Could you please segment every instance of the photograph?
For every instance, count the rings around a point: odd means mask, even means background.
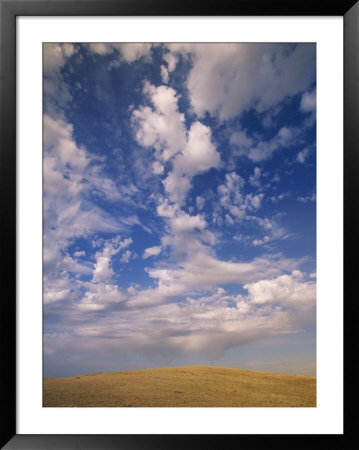
[[[317,408],[316,299],[317,197],[317,44],[308,42],[73,42],[43,42],[42,47],[42,141],[42,191],[43,355],[42,406],[49,408],[72,407],[222,407]]]

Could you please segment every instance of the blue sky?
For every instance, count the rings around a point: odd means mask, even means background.
[[[43,263],[44,283],[44,376],[64,376],[105,371],[200,364],[315,375],[316,241],[316,44],[172,44],[44,43]]]

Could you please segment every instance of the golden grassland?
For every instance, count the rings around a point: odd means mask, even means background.
[[[116,372],[99,373],[65,378],[43,378],[43,406],[48,407],[316,407],[316,378],[307,376],[278,374],[263,372],[230,368],[206,366],[190,366],[188,367],[148,369]]]

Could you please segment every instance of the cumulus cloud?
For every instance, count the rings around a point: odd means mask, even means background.
[[[309,153],[309,149],[305,148],[297,154],[296,161],[300,163],[304,163],[308,157]]]
[[[193,123],[187,132],[184,115],[178,111],[178,99],[175,90],[166,86],[155,87],[146,81],[143,92],[151,99],[154,109],[147,107],[141,107],[132,113],[132,123],[135,130],[137,142],[145,147],[154,148],[157,161],[152,166],[153,173],[163,174],[163,167],[159,161],[165,162],[175,156],[172,165],[173,169],[163,182],[172,202],[182,204],[191,186],[191,180],[195,175],[206,171],[213,167],[218,167],[220,163],[220,156],[213,143],[210,128],[197,121]]]
[[[173,169],[164,181],[164,185],[166,190],[169,194],[171,201],[182,205],[191,186],[191,179],[197,174],[205,172],[211,168],[215,168],[219,167],[220,161],[220,156],[211,140],[211,132],[210,128],[198,122],[194,122],[189,130],[186,144],[181,152],[176,157],[173,163]]]
[[[120,60],[122,60],[128,63],[131,63],[143,57],[149,57],[151,52],[152,44],[148,43],[89,43],[89,49],[93,52],[100,55],[104,55],[111,54],[115,52],[120,52],[121,58]]]
[[[249,294],[249,298],[251,302],[263,304],[264,303],[274,303],[297,304],[304,303],[309,301],[313,303],[315,299],[315,285],[311,282],[302,282],[303,275],[299,270],[294,270],[291,275],[282,275],[277,278],[269,280],[261,280],[257,282],[249,284],[245,284],[244,288],[248,290]]]
[[[123,303],[123,295],[116,288],[101,284],[92,286],[88,294],[77,307],[79,311],[101,312],[105,307],[111,308],[111,315],[98,316],[96,323],[78,323],[70,340],[78,352],[86,352],[95,348],[112,356],[126,355],[132,352],[140,352],[150,357],[158,352],[175,357],[203,352],[217,359],[229,348],[249,344],[261,339],[276,335],[299,332],[301,328],[315,320],[315,283],[305,280],[305,274],[293,269],[292,273],[247,284],[248,296],[232,295],[222,288],[215,288],[206,295],[189,295],[179,302],[171,303],[152,303],[145,308],[138,309],[135,303],[128,309],[115,310]],[[48,350],[68,345],[49,335],[45,337]],[[131,295],[139,297],[135,289]],[[151,291],[147,290],[143,295],[151,295]],[[101,301],[92,302],[94,298]]]
[[[69,272],[72,272],[76,274],[91,274],[91,264],[87,262],[79,262],[73,258],[68,254],[65,254],[62,259],[61,268]]]
[[[102,251],[97,252],[95,256],[96,260],[95,266],[93,271],[93,275],[92,282],[106,282],[110,281],[114,273],[110,265],[112,257],[128,246],[132,243],[132,239],[129,238],[122,240],[120,234],[114,238],[106,242]],[[123,262],[127,262],[130,256],[131,256],[131,252],[124,255],[126,255]]]
[[[132,256],[132,252],[130,250],[126,250],[121,257],[120,261],[123,263],[128,263],[130,260]]]
[[[70,43],[45,43],[43,49],[44,55],[43,68],[45,77],[54,76],[58,76],[60,70],[66,61],[66,59],[73,55],[76,51],[75,46]]]
[[[230,214],[227,218],[228,221],[233,223],[233,220],[243,220],[248,212],[256,210],[260,208],[264,193],[254,194],[252,193],[246,194],[242,191],[245,183],[244,179],[234,172],[225,174],[225,183],[218,186],[219,201],[219,205]]]
[[[165,162],[166,161],[181,150],[184,146],[186,141],[186,134],[184,122],[184,115],[179,112],[178,108],[176,92],[172,88],[164,86],[157,87],[145,82],[144,92],[151,100],[155,108],[141,106],[138,110],[133,111],[132,118],[132,124],[136,133],[136,139],[139,144],[145,147],[155,148],[157,154],[157,158]]]
[[[45,277],[45,286],[43,298],[44,305],[50,304],[71,298],[71,293],[73,290],[73,284],[70,279],[68,274],[64,270],[63,272],[54,274],[50,277]]]
[[[261,186],[260,177],[261,179],[262,173],[262,172],[260,168],[259,167],[255,167],[254,169],[253,176],[252,174],[249,178],[249,182],[253,187],[260,188]]]
[[[123,302],[125,298],[124,294],[119,289],[117,285],[101,282],[95,283],[82,283],[82,286],[87,289],[84,295],[79,302],[76,302],[75,309],[81,313],[86,312],[95,312],[100,311],[100,312],[113,307]],[[81,327],[76,329],[76,333],[81,335]]]
[[[146,270],[149,276],[155,279],[157,287],[135,292],[127,304],[133,306],[149,306],[153,304],[161,304],[186,295],[190,293],[211,290],[216,286],[230,283],[241,284],[255,282],[265,278],[273,277],[278,275],[284,270],[290,268],[294,269],[299,265],[299,260],[281,258],[275,257],[259,258],[247,263],[231,262],[218,259],[209,253],[207,248],[192,239],[192,244],[197,244],[197,248],[191,248],[187,253],[185,258],[177,266],[159,267],[149,268]]]
[[[175,70],[178,61],[178,57],[174,54],[169,52],[164,55],[163,58],[166,63],[166,65],[161,65],[160,70],[161,68],[161,74],[162,82],[166,85],[169,81],[169,76],[171,72]]]
[[[309,92],[305,92],[302,96],[302,97],[300,105],[300,110],[303,112],[314,112],[316,109],[316,89],[313,89],[315,90]]]
[[[95,53],[102,55],[108,54],[113,52],[117,46],[110,43],[90,43],[89,46],[90,49]]]
[[[152,46],[152,44],[148,43],[122,43],[124,44],[119,44],[119,46],[122,56],[126,62],[133,62],[144,56],[148,56]]]
[[[152,256],[157,256],[162,251],[161,246],[154,246],[152,247],[146,248],[144,252],[143,259],[146,259]]]
[[[178,62],[178,56],[170,52],[167,52],[163,57],[167,64],[168,72],[170,72],[174,71]]]
[[[178,155],[174,162],[174,169],[175,171],[187,174],[191,176],[208,170],[213,167],[218,167],[220,160],[220,156],[211,140],[211,129],[197,121],[192,124],[192,125],[189,131],[187,143],[180,155]]]
[[[225,175],[225,183],[220,185],[218,188],[218,191],[220,195],[220,200],[221,204],[228,207],[232,204],[239,204],[242,198],[242,194],[241,191],[243,187],[245,182],[243,178],[236,173],[232,172]]]
[[[166,220],[166,234],[162,239],[163,246],[170,248],[174,258],[181,260],[201,250],[205,249],[207,244],[211,245],[215,245],[215,236],[207,228],[207,223],[203,216],[199,215],[190,215],[182,210],[178,204],[172,204],[166,199],[162,198],[158,200],[157,211],[158,215]]]
[[[203,117],[206,112],[218,116],[220,120],[226,120],[252,108],[261,113],[275,106],[288,97],[308,89],[315,78],[315,44],[300,44],[296,45],[286,44],[281,45],[273,44],[218,44],[168,44],[169,49],[175,54],[191,54],[193,61],[193,67],[188,77],[187,84],[192,106],[195,112],[199,117]]]
[[[73,126],[62,120],[56,120],[45,114],[43,121],[44,129],[44,148],[54,159],[56,156],[56,166],[64,172],[67,165],[82,172],[85,167],[89,164],[90,160],[84,148],[77,146],[73,139]],[[50,189],[53,185],[52,183],[48,183]]]
[[[257,304],[280,304],[294,309],[297,314],[301,314],[301,318],[310,323],[314,322],[315,314],[316,290],[316,284],[312,281],[303,281],[304,275],[300,270],[295,270],[289,275],[282,275],[273,279],[261,280],[257,282],[243,285],[248,291],[248,297],[250,302]]]

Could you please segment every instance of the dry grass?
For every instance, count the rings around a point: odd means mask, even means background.
[[[316,407],[316,378],[307,376],[287,375],[227,368],[199,366],[187,367],[150,369],[116,372],[100,373],[67,378],[45,378],[43,384],[43,406],[48,407]]]

